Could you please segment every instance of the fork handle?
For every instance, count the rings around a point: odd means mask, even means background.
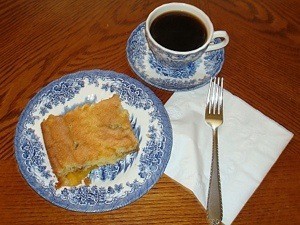
[[[212,157],[211,170],[209,187],[207,205],[207,209],[208,219],[212,225],[220,224],[221,223],[223,214],[222,209],[221,187],[220,178],[219,168],[218,151],[218,130],[217,128],[213,128],[213,132],[212,153]]]

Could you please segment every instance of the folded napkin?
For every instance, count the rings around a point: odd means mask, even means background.
[[[280,125],[249,105],[239,98],[224,89],[224,123],[219,129],[219,162],[221,178],[221,184],[223,207],[223,224],[231,224],[247,201],[254,192],[293,136],[293,134]],[[174,93],[165,106],[169,114],[173,130],[173,147],[170,159],[165,172],[169,176],[191,190],[206,209],[211,164],[212,146],[212,133],[211,129],[205,122],[205,108],[208,85],[204,87],[196,90],[185,92],[178,92]]]

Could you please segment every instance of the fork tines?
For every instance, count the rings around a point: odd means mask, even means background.
[[[210,82],[209,89],[207,97],[207,102],[206,106],[209,114],[221,114],[223,109],[223,78],[219,78],[214,77],[216,78],[211,78]]]

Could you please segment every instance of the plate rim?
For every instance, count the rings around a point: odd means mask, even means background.
[[[27,103],[20,115],[16,126],[14,140],[14,151],[16,160],[18,165],[18,169],[27,183],[36,193],[49,202],[55,205],[72,211],[97,213],[114,210],[130,204],[138,200],[152,188],[162,176],[165,170],[171,155],[173,140],[173,132],[169,116],[164,106],[164,105],[151,89],[146,86],[139,81],[123,73],[119,73],[111,70],[106,70],[94,69],[92,70],[82,70],[66,74],[61,77],[50,82],[41,88]],[[146,179],[142,186],[141,190],[135,191],[126,195],[126,197],[119,199],[110,204],[97,204],[92,206],[88,205],[75,205],[67,200],[63,200],[54,195],[41,186],[35,179],[26,172],[26,166],[22,158],[22,151],[19,149],[20,145],[20,138],[23,130],[21,126],[24,122],[25,118],[35,101],[47,90],[54,85],[70,78],[82,77],[84,74],[102,73],[104,76],[120,78],[133,84],[143,89],[148,95],[158,109],[164,122],[164,128],[163,130],[166,135],[166,141],[164,151],[164,156],[161,160],[160,169],[153,174],[150,179]]]

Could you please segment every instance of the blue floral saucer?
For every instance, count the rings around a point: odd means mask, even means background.
[[[193,63],[190,63],[187,67],[176,69],[163,67],[154,57],[148,46],[145,35],[145,23],[143,22],[133,31],[128,40],[126,49],[128,62],[134,72],[146,82],[156,87],[171,91],[186,91],[198,88],[208,83],[211,77],[216,76],[220,71],[224,62],[224,48],[214,51],[204,53],[200,59]],[[216,43],[221,40],[215,40]]]
[[[70,210],[86,212],[101,212],[116,209],[129,204],[144,195],[158,180],[164,171],[170,156],[172,145],[172,131],[168,115],[162,103],[149,88],[128,76],[111,71],[92,70],[82,71],[67,75],[47,85],[32,98],[22,113],[18,122],[14,141],[16,157],[20,171],[27,182],[39,195],[56,205]],[[97,102],[112,96],[114,94],[119,94],[123,107],[128,110],[132,127],[139,142],[139,151],[128,155],[123,159],[112,165],[101,166],[93,171],[88,175],[92,183],[88,186],[81,184],[75,187],[63,187],[59,189],[54,188],[57,179],[52,170],[44,143],[40,123],[51,114],[60,115],[80,105]]]

